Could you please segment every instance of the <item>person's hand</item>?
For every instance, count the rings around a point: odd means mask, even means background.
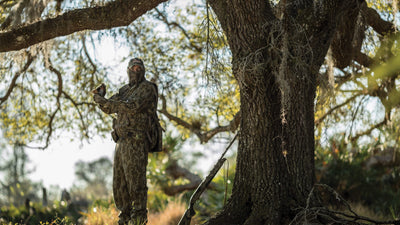
[[[107,99],[106,99],[98,94],[94,94],[94,95],[93,97],[95,102],[101,105],[103,105],[107,103]]]
[[[93,90],[92,91],[93,94],[98,94],[103,97],[105,96],[106,92],[106,87],[104,83],[103,83],[95,89]]]

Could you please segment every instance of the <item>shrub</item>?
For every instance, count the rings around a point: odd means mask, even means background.
[[[31,204],[29,211],[24,206],[18,207],[12,206],[6,207],[2,207],[0,211],[0,216],[2,224],[6,223],[17,224],[37,225],[38,224],[69,224],[76,223],[80,216],[77,216],[72,213],[67,205],[60,204],[59,202],[55,202],[52,206],[45,207],[40,204],[35,203]]]
[[[343,144],[334,149],[329,149],[317,148],[316,167],[316,176],[320,183],[326,184],[334,189],[349,202],[357,202],[371,209],[376,213],[396,217],[400,216],[398,213],[400,208],[400,193],[398,187],[400,187],[400,167],[395,165],[370,167],[366,166],[366,162],[372,157],[375,146],[365,146],[360,149],[347,150],[349,147]]]

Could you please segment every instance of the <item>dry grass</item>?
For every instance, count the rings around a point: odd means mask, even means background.
[[[374,211],[360,203],[350,203],[352,210],[358,214],[360,216],[371,218],[371,219],[379,221],[386,221],[393,220],[393,218],[379,214],[375,213]]]
[[[119,213],[115,207],[114,206],[110,206],[109,208],[100,207],[96,207],[91,210],[90,212],[83,214],[86,218],[84,224],[89,225],[113,225],[118,223],[118,217]]]
[[[158,213],[149,213],[148,217],[148,221],[147,225],[175,225],[179,223],[180,219],[184,213],[186,209],[185,204],[178,201],[168,203],[164,210]],[[108,208],[99,207],[93,208],[89,213],[83,213],[84,217],[85,217],[84,224],[89,225],[116,225],[118,221],[118,216],[119,212],[113,205]],[[192,225],[196,225],[195,219],[192,219]]]
[[[180,201],[169,202],[168,204],[162,212],[153,214],[154,213],[150,213],[148,217],[148,225],[174,225],[178,224],[180,220],[186,209],[186,205],[185,204],[180,202]],[[192,219],[191,225],[195,225],[196,223],[195,219]]]

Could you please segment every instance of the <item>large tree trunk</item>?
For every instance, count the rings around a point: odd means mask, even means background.
[[[286,1],[291,3],[282,7],[282,12],[274,14],[267,0],[232,0],[210,2],[226,34],[233,56],[233,72],[240,86],[241,100],[241,115],[240,134],[236,173],[232,195],[225,208],[205,224],[247,224],[251,225],[264,224],[288,224],[295,214],[298,207],[305,206],[305,200],[314,183],[314,102],[316,86],[316,77],[323,62],[335,30],[335,13],[343,6],[340,0],[325,1],[326,5],[318,9],[313,8],[312,2],[307,5],[306,1]],[[315,18],[308,18],[315,14]]]

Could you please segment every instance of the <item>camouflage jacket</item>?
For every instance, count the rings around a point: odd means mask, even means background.
[[[116,113],[117,117],[113,122],[113,128],[119,137],[123,138],[129,136],[129,133],[140,132],[146,132],[150,142],[153,142],[154,138],[155,138],[156,122],[158,123],[158,118],[156,113],[157,107],[158,95],[157,86],[153,83],[146,80],[132,86],[126,85],[119,89],[118,93],[109,98],[106,104],[100,106],[102,111],[108,114]]]

